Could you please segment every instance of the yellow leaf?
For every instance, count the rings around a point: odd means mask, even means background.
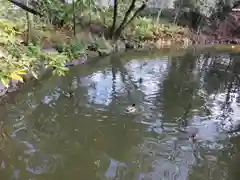
[[[26,74],[24,69],[21,69],[13,71],[14,74],[19,74],[17,75]]]
[[[22,82],[23,82],[23,78],[20,76],[14,73],[13,73],[9,76],[13,79],[18,80]]]
[[[4,77],[3,78],[2,76],[1,81],[5,87],[8,87],[9,85],[9,79]]]

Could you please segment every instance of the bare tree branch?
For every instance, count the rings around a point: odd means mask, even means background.
[[[136,0],[132,0],[132,2],[127,11],[125,14],[124,18],[118,29],[116,30],[116,34],[115,35],[119,34],[119,30],[121,33],[121,29],[123,29],[123,27],[127,20],[130,14],[133,10],[135,7]]]
[[[116,30],[115,34],[115,38],[119,38],[119,37],[121,33],[128,24],[134,20],[134,19],[139,13],[140,12],[145,8],[148,1],[149,0],[147,0],[144,2],[142,4],[135,12],[131,18],[127,21],[127,19],[130,13],[133,9],[135,7],[135,1],[137,0],[133,0],[132,3],[133,4],[133,1],[134,3],[134,7],[132,7],[131,7],[132,5],[130,6],[129,10],[130,9],[129,13],[128,12],[127,12],[126,12],[125,17],[118,29]],[[127,16],[127,17],[126,18],[126,14]],[[128,13],[128,16],[127,14],[127,13]]]
[[[18,2],[20,1],[14,0],[7,0],[10,2],[21,8],[26,11],[35,15],[41,16],[43,15],[39,12],[27,6],[22,3]]]

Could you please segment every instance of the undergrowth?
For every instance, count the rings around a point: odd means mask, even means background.
[[[76,57],[83,53],[86,48],[78,41],[74,41],[65,48],[63,52],[43,52],[38,44],[31,44],[25,45],[21,37],[23,33],[22,29],[9,20],[5,20],[1,19],[0,22],[0,79],[2,83],[7,87],[10,79],[15,79],[21,81],[23,81],[22,75],[30,72],[36,78],[38,78],[39,72],[43,65],[46,68],[50,67],[54,69],[54,73],[59,75],[63,75],[68,69],[64,67],[67,61]]]
[[[33,27],[31,29],[31,41],[26,46],[27,28],[26,12],[12,8],[10,3],[6,3],[6,1],[0,0],[0,3],[4,2],[5,3],[0,10],[2,10],[0,14],[0,81],[7,87],[10,79],[16,79],[20,81],[23,81],[22,75],[30,72],[37,79],[43,66],[53,68],[55,74],[62,75],[68,70],[65,65],[68,60],[77,59],[80,55],[85,53],[89,46],[94,45],[95,51],[101,54],[108,54],[113,52],[114,47],[113,42],[102,35],[96,35],[90,34],[86,39],[75,37],[73,37],[72,24],[72,14],[70,5],[63,5],[59,6],[53,5],[61,2],[54,0],[55,3],[48,2],[45,10],[49,9],[53,12],[57,11],[52,17],[47,14],[47,11],[43,11],[45,16],[43,19],[36,17],[34,17]],[[176,39],[180,37],[183,33],[184,29],[175,25],[167,23],[161,23],[157,22],[153,19],[144,17],[137,17],[129,24],[123,32],[122,35],[127,41],[133,39],[138,42],[147,40],[154,41],[161,38]],[[111,9],[101,8],[97,6],[93,6],[95,1],[91,3],[86,0],[86,4],[78,4],[76,15],[78,31],[84,31],[85,27],[92,23],[99,23],[105,28],[111,27],[112,23],[112,15],[113,13]],[[119,8],[119,12],[116,25],[119,26],[123,18],[128,6],[122,4]],[[65,23],[63,28],[58,29],[50,23],[54,16],[56,21],[63,19]],[[46,52],[41,50],[42,47],[50,48],[54,47],[58,51],[50,52]]]

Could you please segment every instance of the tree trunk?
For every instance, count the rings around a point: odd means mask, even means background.
[[[76,20],[75,7],[75,0],[72,1],[73,15],[73,32],[75,38],[76,35]]]
[[[132,11],[134,10],[135,6],[136,0],[132,0],[132,2],[130,6],[129,7],[129,8],[125,14],[124,18],[118,29],[116,30],[116,34],[121,33],[122,29],[124,28],[124,24],[126,23],[129,16]]]
[[[159,6],[161,6],[159,11],[158,12],[156,20],[157,23],[159,23],[159,20],[161,16],[163,8],[164,3],[165,2],[161,1],[161,5]]]
[[[125,21],[124,19],[121,24],[117,30],[116,31],[114,35],[114,39],[118,39],[120,36],[122,32],[128,24],[132,22],[137,15],[146,7],[146,3],[149,1],[146,1],[141,5],[142,6],[138,8],[130,19],[127,22],[128,17],[130,14],[130,13],[134,8],[135,7],[135,3],[134,2],[134,7],[129,6],[131,7],[128,9],[132,8],[129,12],[126,19],[124,17]],[[126,14],[127,14],[126,12],[125,16],[126,18]]]
[[[27,26],[27,36],[26,43],[29,44],[32,40],[32,29],[33,19],[32,14],[31,14],[28,12],[26,12]],[[25,0],[26,7],[27,5],[28,7],[29,1],[30,0]]]
[[[118,0],[114,0],[114,8],[113,17],[113,21],[112,26],[110,32],[110,36],[113,37],[115,30],[116,23],[117,17],[118,4]]]

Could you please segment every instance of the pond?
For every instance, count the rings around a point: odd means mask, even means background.
[[[64,77],[46,76],[38,81],[25,86],[20,92],[0,108],[1,119],[0,164],[0,178],[6,180],[112,180],[200,180],[204,179],[223,180],[237,180],[240,176],[238,168],[240,164],[240,140],[238,134],[240,119],[240,75],[240,56],[234,53],[218,52],[195,53],[188,51],[179,55],[162,55],[152,56],[151,51],[144,55],[140,53],[123,55],[119,54],[97,60],[93,60],[72,69]],[[134,113],[127,113],[125,109],[135,103]],[[196,134],[193,140],[191,132]]]

